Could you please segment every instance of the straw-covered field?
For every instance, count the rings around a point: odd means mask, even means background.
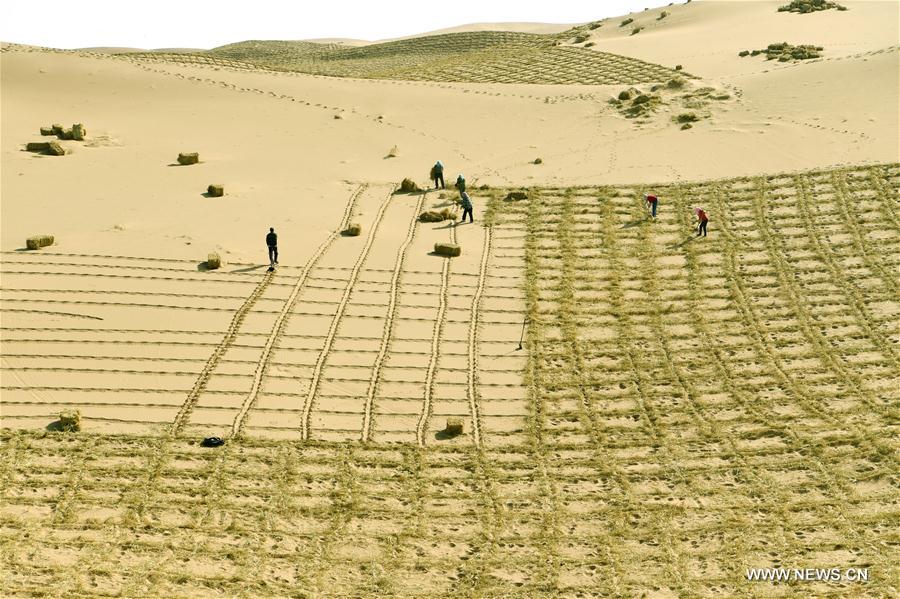
[[[888,596],[897,590],[897,434],[900,364],[898,164],[699,183],[529,190],[527,199],[506,201],[506,189],[473,193],[490,202],[483,227],[416,223],[417,214],[439,201],[431,195],[392,196],[386,187],[362,186],[349,198],[344,217],[306,265],[284,266],[273,276],[235,264],[204,273],[191,263],[46,252],[3,256],[4,425],[0,461],[0,590],[4,596],[177,596],[218,593],[230,596],[737,596]],[[744,571],[763,566],[864,568],[869,582],[749,583]],[[60,410],[80,405],[84,429],[79,434],[42,431]],[[696,204],[710,212],[709,238],[694,239],[690,219]],[[459,242],[464,255],[450,259],[427,255],[436,240]],[[139,313],[164,309],[169,329],[144,329]],[[463,416],[465,435],[446,439],[440,432],[448,416]],[[641,199],[650,190],[661,196],[659,220],[649,221]],[[405,236],[379,236],[384,220],[408,222]],[[338,235],[364,206],[360,237]],[[201,448],[196,441],[210,433],[229,439],[221,448]],[[407,322],[432,322],[425,337],[408,334]],[[337,244],[355,244],[350,263],[338,262]],[[49,312],[72,324],[52,328],[40,324]],[[525,316],[524,350],[516,350]]]
[[[452,33],[358,46],[297,41],[246,41],[219,47],[205,52],[183,53],[146,52],[123,54],[120,58],[244,68],[251,67],[341,77],[422,81],[445,81],[479,83],[586,84],[635,84],[667,81],[676,74],[674,68],[650,63],[637,59],[570,44],[583,28],[552,35],[489,31]]]

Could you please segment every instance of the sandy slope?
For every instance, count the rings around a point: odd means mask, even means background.
[[[761,59],[737,56],[740,51],[764,48],[771,43],[785,41],[794,44],[811,44],[825,47],[824,57],[832,58],[845,57],[897,45],[900,40],[900,3],[871,0],[843,2],[850,10],[842,12],[831,10],[802,15],[776,12],[787,1],[699,0],[688,4],[681,4],[603,20],[603,26],[593,32],[592,39],[596,44],[595,49],[623,54],[666,65],[681,64],[689,71],[701,76],[734,78],[771,69],[773,65]],[[644,27],[640,34],[630,35],[635,27]],[[626,26],[619,26],[626,17],[634,21]],[[663,10],[669,13],[667,17],[658,19]]]
[[[710,86],[720,98],[694,109],[704,118],[683,132],[671,119],[686,108],[680,92],[662,91],[663,107],[642,122],[626,119],[609,101],[622,87],[477,85],[349,80],[148,62],[90,52],[4,51],[0,73],[0,260],[2,264],[2,399],[0,480],[4,593],[11,596],[411,596],[416,595],[717,597],[803,591],[819,596],[888,596],[895,585],[891,531],[896,529],[895,383],[900,368],[897,289],[899,167],[898,162],[898,51],[891,5],[853,3],[846,14],[776,15],[772,3],[691,3],[635,37],[602,26],[596,48],[677,64],[700,76],[686,92]],[[421,209],[449,207],[455,192],[391,195],[401,177],[424,180],[436,158],[474,185],[550,186],[523,202],[502,200],[504,190],[473,190],[475,224],[417,223]],[[773,564],[871,566],[873,582],[769,587],[747,582],[743,568]],[[804,64],[770,64],[735,52],[781,39],[825,45],[827,59]],[[85,122],[89,137],[63,157],[37,156],[21,149],[53,123]],[[83,410],[82,435],[42,435],[67,405]],[[270,225],[280,233],[279,272],[266,274],[263,238]],[[648,219],[641,198],[651,182],[666,183],[659,220]],[[689,215],[699,201],[713,213],[709,238],[695,239]],[[55,247],[21,252],[26,235],[56,234]],[[463,256],[446,260],[431,253],[436,241],[460,243]],[[463,417],[467,434],[449,440],[440,433],[448,417]],[[210,434],[230,437],[224,448],[204,450],[195,441]],[[184,151],[199,151],[202,163],[184,168],[172,163]],[[836,164],[852,168],[792,175],[776,174]],[[205,270],[209,251],[222,253],[223,269]],[[226,185],[223,199],[203,196],[210,182]],[[488,193],[493,194],[492,226],[483,227]],[[351,222],[363,226],[359,237],[339,234]]]
[[[219,246],[245,261],[258,256],[260,232],[277,223],[288,239],[305,239],[304,231],[323,226],[352,181],[391,182],[410,175],[424,183],[429,165],[442,158],[452,176],[461,171],[471,179],[498,184],[566,184],[712,178],[805,168],[847,162],[891,161],[897,158],[897,85],[897,52],[775,67],[728,79],[731,100],[714,103],[707,119],[684,133],[669,121],[679,106],[663,109],[654,121],[637,127],[605,102],[622,88],[428,84],[344,80],[305,76],[244,73],[170,65],[137,66],[120,60],[87,58],[55,53],[6,53],[2,72],[3,249],[21,248],[23,236],[42,230],[51,231],[80,247],[176,256]],[[39,125],[84,121],[93,137],[86,145],[67,142],[74,152],[61,160],[34,156],[19,149],[35,139]],[[184,169],[169,166],[180,151],[200,151],[204,164]],[[202,198],[207,184],[225,182],[228,194],[223,202]],[[401,151],[398,158],[384,159],[394,145]],[[538,155],[545,161],[540,167],[529,164]]]

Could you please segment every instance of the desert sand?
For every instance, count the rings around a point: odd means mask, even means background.
[[[573,59],[559,70],[590,79],[584,52],[613,55],[607,85],[446,81],[438,70],[431,80],[332,77],[206,57],[196,51],[133,53],[126,48],[67,51],[5,44],[0,55],[0,252],[0,369],[2,593],[9,596],[541,596],[888,596],[896,592],[897,406],[900,399],[900,208],[900,40],[897,2],[843,2],[850,10],[797,14],[776,11],[784,2],[694,2],[609,19],[573,31],[546,55]],[[753,583],[745,579],[747,567],[867,567],[870,582]],[[58,141],[69,153],[58,157],[24,151],[52,123],[86,125],[86,139]],[[457,208],[456,175],[464,173],[474,205],[474,223],[417,221],[424,209]],[[496,31],[564,36],[569,26],[509,23],[471,25],[403,39]],[[781,41],[822,47],[821,58],[784,62],[737,54]],[[81,432],[54,432],[60,410],[79,409]],[[264,238],[271,226],[279,233],[279,266],[269,273]],[[711,213],[709,237],[695,240],[692,220],[696,205]],[[437,159],[445,165],[446,190],[433,190],[427,173]],[[458,243],[463,255],[445,259],[432,252],[435,242]],[[659,218],[647,217],[643,194],[661,195]],[[26,237],[53,234],[52,246],[27,251]],[[501,78],[499,67],[472,63],[479,79]],[[634,116],[636,94],[652,96],[652,110]],[[222,448],[200,448],[198,441],[213,434],[227,440]],[[441,432],[454,416],[463,419],[464,435]],[[395,193],[407,176],[427,192]],[[199,152],[199,164],[178,165],[182,152]],[[339,39],[360,52],[378,44]],[[208,185],[223,184],[225,196],[209,198]],[[224,265],[207,269],[213,251]]]

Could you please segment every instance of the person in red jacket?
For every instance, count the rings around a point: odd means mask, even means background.
[[[698,237],[702,234],[704,237],[707,236],[707,231],[708,217],[706,213],[702,208],[698,207],[699,208],[695,208],[695,214],[698,220],[698,231],[697,235]]]
[[[646,194],[645,198],[648,208],[651,213],[651,217],[655,219],[656,218],[658,201],[658,197],[652,194]]]

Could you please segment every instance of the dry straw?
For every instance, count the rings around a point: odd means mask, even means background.
[[[30,250],[36,250],[42,247],[52,246],[54,242],[54,235],[39,235],[30,237],[26,241],[26,247]]]

